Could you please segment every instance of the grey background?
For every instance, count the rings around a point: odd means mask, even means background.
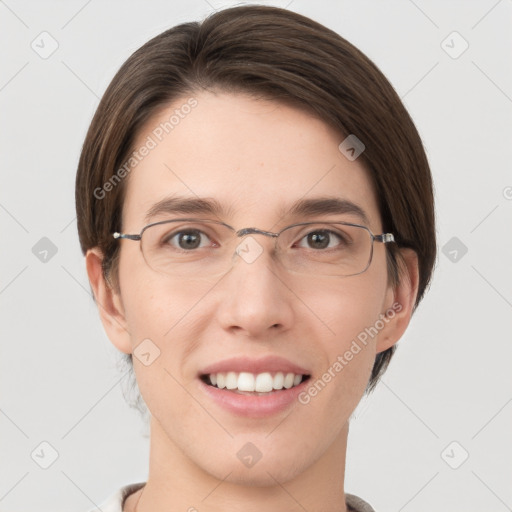
[[[388,371],[375,393],[360,403],[351,426],[347,461],[346,490],[367,499],[378,511],[512,511],[511,463],[512,390],[510,385],[512,281],[512,193],[511,152],[512,76],[510,64],[512,45],[512,1],[316,1],[271,2],[306,15],[337,31],[369,56],[391,81],[411,114],[424,141],[435,180],[440,251],[432,287],[416,313]],[[117,367],[118,354],[105,335],[91,296],[77,237],[74,204],[74,179],[81,145],[99,98],[124,59],[151,37],[181,22],[201,19],[213,9],[236,4],[224,1],[23,1],[0,1],[0,53],[1,161],[0,214],[2,233],[0,300],[2,335],[0,418],[0,511],[85,511],[100,503],[122,485],[147,479],[148,443],[142,419],[123,399],[123,371]],[[44,59],[30,45],[51,50],[52,38],[59,44],[55,52]],[[41,442],[48,442],[59,455],[47,470],[39,466],[51,462],[52,450]],[[58,251],[41,261],[48,243],[46,236]],[[455,31],[470,45],[457,59],[452,56],[463,46]]]

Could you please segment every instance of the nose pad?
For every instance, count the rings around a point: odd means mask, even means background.
[[[255,237],[250,235],[244,237],[238,244],[234,253],[234,258],[240,257],[246,263],[251,264],[258,259],[265,250],[261,243],[258,242]]]
[[[274,263],[283,263],[279,261],[277,244],[278,234],[254,228],[247,228],[239,231],[238,233],[243,233],[243,238],[237,245],[235,250],[233,264],[239,258],[248,264],[252,264],[261,258],[264,252],[270,254],[272,267]],[[264,237],[259,237],[253,236],[250,234],[255,234],[264,235]],[[265,240],[265,238],[269,238],[272,240]]]
[[[274,244],[271,247],[272,254],[275,253],[275,240],[278,234],[256,228],[243,228],[236,233],[237,237],[244,237],[237,245],[235,251],[235,256],[242,258],[245,262],[250,264],[257,260],[265,250],[263,244],[250,234],[259,234],[270,237],[274,240]]]

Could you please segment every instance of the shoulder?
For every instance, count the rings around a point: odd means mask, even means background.
[[[368,503],[362,499],[355,495],[345,493],[345,499],[347,507],[348,512],[375,512],[374,508]]]
[[[112,494],[98,507],[88,510],[88,512],[122,512],[124,503],[127,497],[137,491],[144,486],[146,482],[139,482],[126,485],[120,488],[114,493]],[[346,493],[345,496],[347,507],[349,512],[375,512],[372,506],[362,499],[355,495]]]
[[[100,506],[94,508],[87,511],[88,512],[122,512],[124,503],[127,497],[131,494],[135,492],[145,485],[146,482],[139,482],[126,485],[120,488],[115,492],[109,496],[106,500],[102,502]]]

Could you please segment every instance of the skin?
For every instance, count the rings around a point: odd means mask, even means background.
[[[160,510],[241,511],[345,511],[344,476],[349,419],[364,393],[376,354],[397,343],[410,321],[418,284],[417,258],[411,250],[403,250],[409,276],[395,288],[388,284],[384,244],[375,243],[372,263],[365,273],[346,278],[296,276],[277,266],[271,255],[272,239],[253,234],[265,251],[250,265],[240,259],[223,279],[184,281],[155,272],[145,264],[137,241],[120,240],[119,292],[109,288],[101,273],[101,253],[96,247],[86,253],[86,265],[106,334],[121,352],[132,353],[140,342],[149,337],[162,353],[149,367],[133,359],[138,385],[151,414],[149,477],[142,496],[140,491],[128,497],[124,510],[139,512]],[[173,194],[215,198],[232,212],[222,220],[236,228],[255,227],[275,232],[290,224],[312,219],[281,217],[276,212],[299,199],[328,195],[346,198],[360,205],[367,213],[373,234],[381,234],[382,226],[371,181],[360,159],[348,161],[337,148],[344,137],[303,110],[241,94],[203,92],[194,95],[199,105],[137,165],[129,175],[123,213],[123,233],[140,233],[147,210],[160,199]],[[309,369],[313,379],[320,377],[349,347],[358,334],[374,322],[397,301],[402,308],[307,406],[297,403],[283,413],[256,419],[237,416],[224,410],[200,393],[197,375],[207,364],[237,355],[256,357],[277,354]],[[138,135],[135,147],[141,146],[153,129],[186,101],[185,97],[156,114]],[[247,441],[257,446],[263,457],[250,469],[240,462],[236,454]]]

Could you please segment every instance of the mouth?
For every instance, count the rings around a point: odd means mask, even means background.
[[[269,354],[265,357],[255,358],[244,356],[239,356],[215,362],[201,369],[198,374],[199,390],[209,402],[222,409],[232,415],[248,418],[263,418],[282,413],[298,403],[298,396],[306,389],[307,383],[312,374],[307,365],[303,366],[288,359],[275,354]]]
[[[236,394],[256,396],[267,396],[297,387],[304,382],[310,379],[310,375],[290,372],[270,372],[270,371],[258,373],[227,371],[200,375],[200,379],[207,385],[220,390],[229,391]]]

